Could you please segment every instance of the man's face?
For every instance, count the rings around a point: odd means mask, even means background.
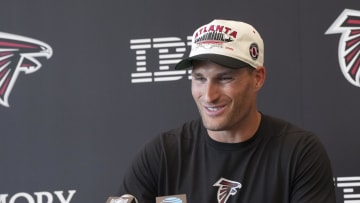
[[[208,61],[196,61],[193,66],[192,75],[192,95],[197,105],[205,127],[211,131],[235,131],[239,128],[244,127],[246,120],[250,114],[257,112],[256,103],[256,96],[258,91],[262,85],[264,77],[264,72],[263,68],[260,68],[260,72],[254,69],[248,68],[231,69]]]

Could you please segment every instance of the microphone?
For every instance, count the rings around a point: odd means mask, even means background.
[[[125,194],[119,197],[109,197],[106,202],[107,203],[138,203],[138,201],[133,195],[127,194]]]
[[[182,194],[180,195],[164,196],[160,197],[156,197],[156,203],[187,203],[186,196],[186,194]]]

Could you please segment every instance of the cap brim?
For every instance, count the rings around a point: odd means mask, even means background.
[[[214,54],[200,54],[202,55],[198,55],[191,57],[189,57],[180,61],[175,67],[176,70],[186,69],[187,68],[192,67],[193,63],[193,61],[199,60],[210,61],[217,64],[230,68],[234,69],[246,67],[251,67],[249,64],[234,58],[222,55]]]

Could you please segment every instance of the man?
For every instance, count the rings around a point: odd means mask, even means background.
[[[329,159],[324,148],[315,135],[299,128],[285,121],[260,113],[257,108],[256,102],[257,94],[264,83],[266,72],[263,65],[264,53],[263,41],[259,34],[251,25],[241,22],[225,20],[215,20],[201,27],[194,32],[190,57],[181,61],[176,65],[176,69],[182,69],[192,67],[192,94],[202,118],[186,123],[181,127],[162,134],[151,141],[138,155],[125,177],[120,192],[134,195],[142,203],[150,203],[155,202],[155,198],[162,196],[183,195],[189,203],[241,203],[336,203],[332,173]]]

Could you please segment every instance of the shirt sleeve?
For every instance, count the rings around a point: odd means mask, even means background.
[[[305,136],[305,139],[301,140],[298,144],[298,152],[295,159],[294,164],[295,167],[293,168],[294,172],[291,194],[291,203],[336,203],[335,190],[331,166],[327,153],[325,149],[315,135],[311,135],[309,136]]]
[[[135,158],[125,174],[122,184],[120,188],[120,195],[125,194],[131,194],[137,198],[138,202],[143,203],[154,203],[157,195],[157,187],[158,167],[160,163],[161,155],[160,145],[157,139],[154,139],[143,148],[135,157]]]

